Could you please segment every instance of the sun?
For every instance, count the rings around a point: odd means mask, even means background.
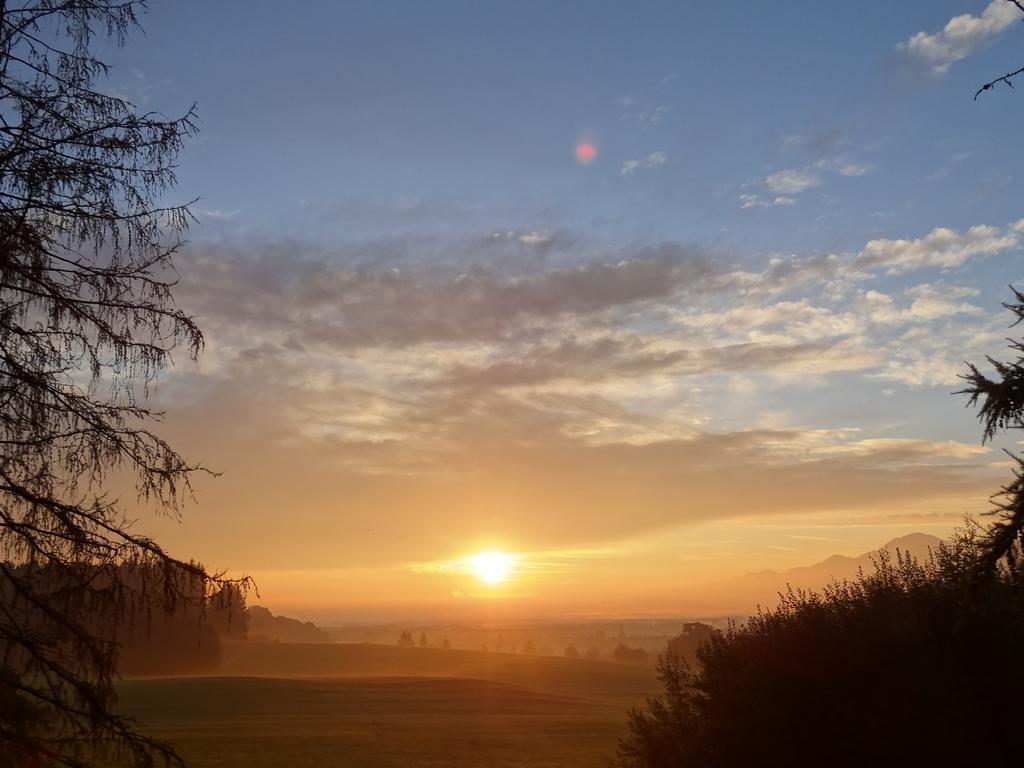
[[[505,553],[496,551],[488,551],[472,555],[468,560],[472,572],[481,582],[491,585],[500,584],[508,578],[513,557]]]

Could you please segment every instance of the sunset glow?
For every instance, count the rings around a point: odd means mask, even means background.
[[[230,3],[206,4],[179,73],[167,61],[183,25],[156,18],[143,45],[129,46],[109,88],[155,108],[195,99],[202,107],[202,138],[181,155],[182,199],[203,198],[178,266],[177,302],[200,323],[207,349],[196,364],[182,356],[150,404],[168,415],[160,428],[185,457],[219,474],[195,477],[195,504],[179,518],[126,509],[143,534],[176,553],[255,578],[266,606],[287,616],[333,624],[436,616],[524,621],[574,616],[726,615],[775,599],[776,585],[748,574],[808,567],[836,555],[857,557],[911,532],[944,537],[969,513],[981,514],[1008,471],[1002,443],[980,444],[977,421],[961,395],[963,360],[997,359],[1005,347],[1007,284],[1024,285],[1024,213],[1010,187],[1019,159],[991,136],[1005,123],[982,110],[1020,108],[1020,99],[969,101],[997,64],[996,25],[971,56],[942,32],[953,14],[979,11],[915,2],[878,4],[890,26],[867,31],[862,12],[843,5],[852,32],[822,16],[819,36],[805,34],[796,6],[736,30],[732,13],[713,4],[670,3],[639,16],[623,8],[600,14],[552,3],[540,28],[529,6],[468,4],[455,13],[422,2],[395,16],[380,4],[320,3],[287,27],[288,45],[324,53],[316,72],[348,73],[329,86],[304,74],[308,57],[283,55],[290,69],[264,68],[236,38]],[[888,113],[890,68],[865,66],[897,54],[925,57],[926,78],[890,124],[861,117]],[[779,51],[817,45],[843,71],[810,71],[802,58],[761,59],[763,39],[736,40],[771,28]],[[1016,45],[1019,9],[1000,0],[1001,45]],[[515,57],[527,30],[541,30],[552,38]],[[695,75],[724,51],[733,74]],[[111,495],[135,499],[128,475],[114,474]],[[271,5],[253,17],[276,30]],[[335,30],[368,30],[337,45]],[[954,49],[956,60],[926,59]]]
[[[495,551],[489,551],[473,555],[469,560],[473,573],[481,582],[491,585],[497,585],[508,579],[512,558],[507,554]]]
[[[352,2],[271,3],[30,0],[0,4],[0,768],[146,768],[158,760],[192,768],[466,766],[657,768],[812,766],[1020,765],[1024,667],[1024,386],[1024,157],[1016,130],[1024,105],[1024,0],[822,3]]]

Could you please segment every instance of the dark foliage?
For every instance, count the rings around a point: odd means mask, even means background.
[[[401,647],[415,647],[415,642],[412,633],[406,630],[401,633],[397,642],[397,645]]]
[[[212,596],[203,595],[204,583],[197,579],[188,600],[178,601],[174,610],[150,611],[120,622],[118,629],[119,654],[118,671],[125,675],[153,675],[209,673],[215,670],[222,657],[221,639],[243,640],[247,638],[248,614],[245,608],[245,596],[232,584]]]
[[[699,650],[705,644],[721,633],[711,626],[701,622],[685,622],[681,633],[667,642],[667,653],[673,655],[682,661],[692,665],[696,664]]]
[[[658,661],[666,693],[630,715],[630,735],[622,741],[614,765],[624,768],[734,768],[754,766],[1008,766],[1020,764],[1020,727],[1024,719],[1024,589],[1019,577],[1005,569],[979,576],[976,557],[986,544],[979,529],[972,527],[923,564],[906,557],[879,560],[877,572],[815,593],[788,592],[777,606],[714,638],[701,649],[696,672],[672,653]]]
[[[0,765],[83,766],[115,762],[147,766],[157,759],[178,760],[170,748],[137,734],[131,722],[115,713],[113,684],[125,623],[175,610],[184,603],[200,614],[225,583],[196,564],[171,558],[154,542],[132,532],[128,511],[108,494],[110,473],[134,479],[140,501],[175,515],[197,467],[181,457],[150,428],[159,415],[145,405],[149,387],[179,349],[194,358],[204,343],[199,327],[173,304],[173,258],[190,217],[187,207],[161,205],[162,195],[173,185],[175,157],[196,127],[192,112],[177,118],[139,111],[130,102],[103,92],[96,83],[108,70],[92,51],[107,41],[120,46],[134,27],[141,2],[110,0],[28,0],[16,4],[0,0]]]
[[[993,379],[985,375],[973,364],[969,364],[969,373],[963,377],[967,382],[967,387],[958,394],[969,394],[968,406],[978,408],[978,416],[983,426],[983,442],[991,441],[1000,433],[1024,429],[1024,340],[1010,340],[1010,348],[1017,358],[1010,363],[987,358],[996,373]],[[997,520],[989,529],[987,550],[983,567],[994,568],[1003,562],[1012,572],[1018,569],[1024,547],[1024,459],[1011,453],[1017,464],[1012,482],[1003,487],[994,498]],[[1011,287],[1015,300],[1003,305],[1016,316],[1013,327],[1024,321],[1024,294]]]
[[[261,641],[273,641],[291,643],[331,643],[332,639],[329,633],[323,630],[310,621],[304,622],[284,616],[278,616],[262,606],[255,605],[248,608],[246,612],[247,627],[250,639]]]

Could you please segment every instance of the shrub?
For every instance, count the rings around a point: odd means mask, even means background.
[[[978,566],[984,538],[977,527],[969,527],[922,563],[905,556],[879,558],[875,571],[816,593],[789,590],[774,609],[764,611],[701,646],[697,670],[670,653],[660,659],[658,669],[666,692],[631,714],[629,735],[621,741],[615,765],[625,768],[776,766],[1004,766],[1021,764],[1020,730],[1024,716],[1024,582],[1010,569],[989,570]]]

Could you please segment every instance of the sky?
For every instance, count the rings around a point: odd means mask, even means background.
[[[295,8],[252,0],[243,3],[155,2],[129,46],[113,55],[109,88],[144,108],[175,114],[196,102],[201,132],[181,156],[175,200],[195,199],[196,223],[180,256],[177,300],[205,329],[208,347],[198,365],[183,358],[158,387],[166,434],[183,453],[222,474],[201,480],[180,521],[140,515],[139,527],[180,555],[257,579],[261,602],[279,611],[326,622],[424,616],[689,615],[745,608],[719,588],[748,572],[805,565],[835,553],[858,554],[913,530],[945,536],[1008,478],[1011,441],[982,447],[978,423],[957,391],[965,363],[1006,349],[1008,284],[1024,284],[1019,131],[1024,96],[1004,86],[972,98],[979,85],[1024,64],[1024,13],[1008,0],[932,0],[774,3],[310,2]],[[474,572],[473,554],[505,552],[508,577],[493,585]]]

